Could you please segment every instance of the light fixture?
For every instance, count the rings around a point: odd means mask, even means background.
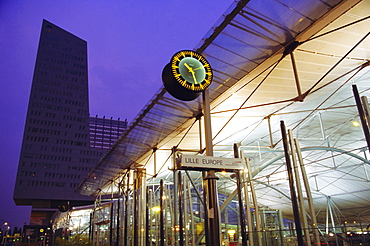
[[[156,207],[152,207],[151,210],[156,213],[159,213],[161,210],[160,206],[154,206]]]
[[[360,125],[361,124],[357,121],[352,121],[352,125],[355,127],[359,127]]]

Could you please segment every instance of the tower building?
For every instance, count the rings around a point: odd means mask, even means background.
[[[79,183],[90,171],[105,152],[125,129],[127,125],[127,121],[89,117],[89,110],[87,56],[87,42],[47,21],[43,20],[31,89],[24,131],[20,157],[13,199],[17,205],[32,205],[31,224],[47,225],[51,217],[60,204],[80,205],[89,204],[93,201],[89,197],[73,192]],[[105,123],[102,125],[97,125],[98,120]],[[90,141],[98,137],[99,141]],[[94,129],[89,129],[91,124]]]

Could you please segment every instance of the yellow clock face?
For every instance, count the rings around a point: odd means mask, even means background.
[[[211,84],[213,75],[211,67],[207,60],[201,55],[191,50],[183,50],[176,53],[172,58],[170,63],[172,75],[178,84],[187,89],[194,91],[203,91]]]

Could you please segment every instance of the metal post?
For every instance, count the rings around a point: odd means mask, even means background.
[[[218,196],[217,191],[216,180],[219,178],[215,178],[214,172],[210,171],[209,170],[208,175],[206,178],[208,191],[207,196],[208,194],[208,223],[209,237],[207,241],[207,245],[214,246],[216,246],[221,245],[220,238],[220,228],[219,211]]]
[[[302,97],[301,89],[300,84],[298,73],[295,60],[293,53],[293,51],[291,51],[290,54],[292,64],[293,68],[294,75],[297,89],[298,97],[299,100],[302,101],[301,97]]]
[[[165,213],[164,212],[165,218],[165,225],[164,223],[165,229],[165,234],[167,238],[171,232],[171,234],[172,242],[166,244],[175,245],[177,244],[178,238],[176,235],[176,229],[174,229],[178,226],[177,221],[177,210],[176,212],[176,216],[174,211],[175,211],[177,207],[177,203],[174,202],[174,199],[172,199],[172,193],[176,194],[177,192],[177,188],[172,190],[168,187],[170,186],[165,186],[164,189],[164,193],[165,193],[164,197],[164,201]],[[168,214],[170,215],[170,219],[167,218]],[[177,177],[174,179],[177,180]]]
[[[368,127],[370,127],[370,111],[369,104],[368,100],[366,96],[362,96],[361,98],[362,104],[364,111],[365,116],[366,118]]]
[[[202,134],[202,122],[201,117],[198,118],[199,124],[199,142],[200,150],[203,150]]]
[[[367,144],[369,152],[370,152],[370,137],[369,128],[367,124],[367,121],[365,113],[362,106],[361,101],[357,87],[354,83],[352,86],[353,92],[355,99],[361,122],[361,123],[365,137]]]
[[[114,203],[112,200],[112,203],[110,205],[110,221],[109,240],[110,246],[113,246],[113,233],[114,217]]]
[[[230,239],[228,233],[228,226],[229,222],[228,217],[229,216],[228,213],[227,209],[225,209],[224,214],[224,220],[225,226],[224,228],[225,232],[223,236],[224,240],[224,244],[227,246],[229,246],[229,243]]]
[[[119,241],[120,241],[120,211],[121,202],[120,198],[121,194],[121,183],[119,186],[119,196],[117,200],[117,208],[116,223],[117,221],[116,226],[116,241],[115,245],[118,246],[120,245]]]
[[[138,178],[136,174],[136,177],[134,181],[134,191],[133,189],[134,195],[133,203],[134,207],[133,210],[134,214],[133,219],[134,224],[133,227],[133,234],[134,232],[133,239],[133,244],[134,246],[138,246],[139,244],[138,239],[139,241],[139,234],[138,236],[139,230],[139,213],[138,215],[139,205],[138,203],[139,197]],[[135,172],[137,175],[137,170]]]
[[[333,215],[333,210],[331,204],[332,203],[331,198],[330,196],[327,197],[328,201],[328,207],[330,215],[330,217],[332,224],[333,231],[332,232],[334,233],[336,240],[336,246],[339,246],[338,237],[336,231],[336,227]]]
[[[146,246],[150,246],[150,231],[151,227],[150,223],[150,219],[149,198],[149,187],[146,187],[146,200],[145,211],[146,211],[145,215],[146,225],[146,229],[145,238]]]
[[[249,198],[248,193],[248,186],[246,174],[244,173],[242,177],[242,180],[244,188],[244,197],[246,209],[246,215],[248,227],[248,232],[247,237],[249,242],[249,246],[254,246],[254,241],[252,232],[253,230],[253,226],[251,210]],[[251,171],[249,165],[248,160],[246,160],[246,169],[247,173],[250,173]],[[243,151],[240,151],[240,158],[244,159]]]
[[[184,211],[183,209],[184,219],[184,233],[185,245],[189,245],[189,235],[191,228],[189,225],[189,216],[188,218],[189,213],[188,208],[188,203],[191,208],[191,199],[189,200],[187,199],[187,195],[189,192],[188,190],[186,178],[183,178],[182,184],[183,196],[183,205]]]
[[[174,191],[173,196],[173,202],[174,206],[173,213],[171,211],[171,219],[172,225],[175,229],[178,225],[177,221],[178,217],[176,206],[178,202],[178,189],[177,174],[176,176],[177,172],[174,168],[173,173],[173,187]],[[178,240],[177,234],[177,230],[172,230],[173,238],[176,246],[177,238]],[[174,167],[175,165],[176,160],[175,148],[173,148],[173,153]],[[170,201],[170,206],[172,205]]]
[[[165,239],[164,232],[164,213],[163,198],[164,194],[163,189],[163,179],[161,179],[160,182],[160,246],[164,246],[165,245],[164,243]]]
[[[329,233],[329,199],[327,196],[327,200],[326,213],[326,225],[325,229],[326,227],[325,234],[328,235]]]
[[[154,169],[154,175],[152,176],[156,177],[157,175],[157,156],[156,154],[157,148],[153,148],[154,159],[153,157],[154,166],[153,171]]]
[[[259,246],[262,245],[261,226],[259,209],[257,201],[257,197],[252,179],[253,179],[251,170],[250,165],[248,159],[246,162],[248,173],[248,181],[251,191],[254,208],[255,218],[256,234],[257,240],[256,244]]]
[[[267,118],[268,122],[269,135],[270,143],[270,147],[273,147],[274,146],[273,141],[272,133],[271,122],[271,118],[270,114]]]
[[[129,188],[130,174],[130,170],[128,170],[127,173],[127,185],[126,189],[125,204],[125,208],[124,225],[124,245],[126,246],[130,245],[128,243],[128,220],[129,222],[128,215],[129,197]]]
[[[159,236],[160,232],[159,227],[159,221],[158,216],[159,218],[159,213],[157,213],[153,216],[155,216],[155,228],[154,232],[155,238],[155,243],[160,242],[160,238]],[[152,203],[154,206],[158,206],[160,202],[160,199],[158,195],[158,192],[155,192],[154,185],[152,186],[153,190],[151,198]]]
[[[247,246],[247,240],[246,227],[244,210],[244,206],[242,198],[242,184],[240,175],[240,171],[236,171],[235,174],[236,174],[237,188],[238,193],[239,211],[239,217],[241,225],[242,244],[243,246]],[[239,150],[237,144],[235,144],[233,145],[234,151],[234,156],[235,158],[239,158]]]
[[[210,170],[207,174],[206,180],[207,184],[207,192],[206,192],[208,200],[207,205],[208,203],[208,233],[206,233],[206,240],[207,245],[212,246],[216,246],[221,245],[220,231],[220,214],[218,201],[218,197],[217,184],[216,182],[218,178],[215,174],[215,170]],[[208,89],[203,92],[203,101],[204,119],[205,129],[206,151],[206,156],[213,156],[212,130],[211,129],[210,103],[209,98],[209,91]]]
[[[300,178],[297,161],[296,156],[296,152],[292,130],[288,130],[289,143],[291,148],[291,152],[293,167],[294,174],[296,182],[296,186],[298,195],[298,201],[302,220],[303,224],[304,236],[306,244],[307,245],[311,245],[311,241],[310,236],[307,219],[305,206],[304,203],[304,199],[301,185]]]
[[[188,181],[185,183],[187,184],[186,188],[187,194],[188,195],[187,199],[189,202],[189,209],[191,224],[191,230],[192,234],[191,239],[192,237],[191,244],[193,246],[195,246],[196,236],[195,224],[195,220],[193,210],[192,196],[191,191],[190,182]],[[187,219],[186,221],[188,221]]]
[[[145,169],[141,168],[137,168],[134,173],[135,174],[134,185],[134,207],[133,211],[134,213],[133,220],[134,224],[133,229],[134,236],[133,241],[133,245],[136,246],[143,245],[143,231],[141,230],[144,226],[145,217],[142,213],[144,209],[143,207],[145,203],[145,197],[146,199],[144,187],[145,188],[144,178],[145,176]]]
[[[244,192],[244,198],[246,206],[246,212],[248,227],[248,238],[249,244],[250,246],[254,246],[253,231],[253,227],[252,216],[251,211],[249,198],[248,193],[248,186],[246,180],[246,176],[244,175],[243,174]]]
[[[283,218],[282,211],[280,210],[278,211],[279,217],[279,231],[281,246],[285,246],[285,239],[283,230],[284,230]]]
[[[181,181],[181,173],[179,170],[178,175],[178,181],[177,179],[178,184],[177,189],[178,187],[178,200],[179,218],[179,235],[180,239],[179,244],[180,246],[184,246],[184,242],[183,219],[182,202],[182,198]]]
[[[209,230],[209,225],[208,206],[208,202],[209,204],[207,197],[207,190],[206,173],[205,171],[202,171],[202,177],[203,181],[202,184],[203,198],[203,202],[204,220],[204,232],[206,240],[207,243],[208,238],[212,237],[211,236]],[[212,246],[207,244],[206,244],[208,246]],[[201,239],[201,236],[198,238]]]
[[[286,134],[286,130],[284,122],[285,121],[281,121],[281,128],[282,138],[285,156],[287,168],[291,196],[293,213],[294,217],[294,221],[296,226],[296,230],[298,243],[298,246],[304,246],[301,223],[300,221],[299,210],[297,202],[297,198],[294,186],[294,182],[292,168],[290,160],[288,143]]]
[[[89,231],[89,238],[90,242],[93,242],[94,225],[94,220],[95,208],[91,214],[90,212],[90,220],[89,224],[90,222]]]
[[[297,139],[294,139],[295,147],[297,151],[297,154],[300,165],[300,167],[302,174],[303,179],[307,197],[310,215],[311,219],[313,235],[314,235],[314,243],[318,245],[320,244],[320,240],[319,229],[318,230],[316,215],[315,210],[313,204],[313,200],[312,195],[305,168],[301,152],[299,143]]]

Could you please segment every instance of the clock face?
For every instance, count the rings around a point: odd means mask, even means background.
[[[212,70],[210,65],[206,59],[201,55],[191,50],[184,50],[176,53],[172,58],[170,63],[171,65],[171,71],[174,78],[181,86],[192,91],[202,91],[206,89],[210,84],[212,80]]]

